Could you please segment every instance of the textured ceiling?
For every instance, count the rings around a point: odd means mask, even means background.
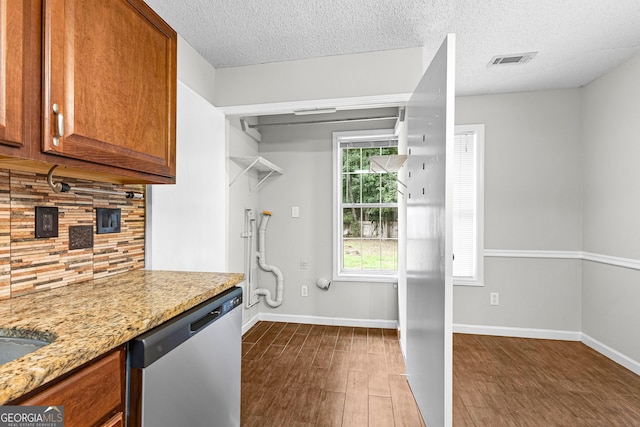
[[[237,66],[334,55],[424,46],[428,55],[435,52],[447,33],[456,33],[456,83],[458,95],[513,92],[578,87],[590,82],[638,52],[640,47],[640,0],[302,0],[146,0],[178,33],[216,68]],[[529,64],[490,68],[486,66],[493,55],[539,51]]]

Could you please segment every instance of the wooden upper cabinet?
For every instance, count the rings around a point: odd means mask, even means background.
[[[177,34],[141,0],[44,0],[43,75],[43,152],[104,165],[166,177],[175,177],[176,58]]]
[[[28,108],[24,103],[28,101],[27,90],[30,82],[25,78],[29,71],[30,51],[29,5],[26,1],[18,0],[0,0],[0,145],[20,148],[24,147],[28,129],[26,113]],[[3,147],[0,153],[7,154],[12,152]]]

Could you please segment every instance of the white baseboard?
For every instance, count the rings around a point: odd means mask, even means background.
[[[558,340],[581,341],[581,333],[578,331],[569,331],[527,328],[505,327],[477,325],[459,324],[453,324],[453,333],[461,333],[483,335],[488,335],[527,338],[546,339]]]
[[[581,341],[586,345],[633,372],[638,375],[640,375],[640,362],[634,360],[614,349],[598,341],[583,332],[581,335]]]
[[[503,336],[525,338],[546,339],[576,341],[580,341],[591,348],[638,375],[640,375],[640,362],[636,361],[616,350],[602,343],[582,332],[539,329],[489,326],[460,324],[453,324],[453,333],[461,333],[483,335]]]
[[[636,361],[614,349],[602,343],[583,332],[526,328],[507,327],[461,324],[453,324],[453,333],[501,336],[524,338],[545,339],[575,341],[580,341],[591,348],[640,376],[640,362]],[[310,316],[264,313],[259,313],[243,324],[242,329],[243,335],[260,320],[268,321],[339,326],[368,327],[373,328],[394,329],[398,328],[397,322],[392,320],[368,319],[335,318],[316,316]]]
[[[295,323],[340,326],[378,328],[385,329],[398,329],[397,320],[369,319],[338,318],[318,316],[296,315],[267,313],[259,313],[244,324],[242,329],[243,334],[259,321],[267,321]]]
[[[260,314],[258,313],[242,325],[242,335],[243,335],[260,320]]]

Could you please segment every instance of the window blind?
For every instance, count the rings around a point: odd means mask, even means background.
[[[477,240],[476,220],[477,212],[477,173],[476,166],[477,146],[475,133],[455,134],[454,141],[453,192],[453,251],[454,255],[453,268],[453,277],[474,278],[477,273],[477,258],[476,254]]]

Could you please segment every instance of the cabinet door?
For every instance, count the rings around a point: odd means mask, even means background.
[[[19,404],[26,406],[64,406],[65,427],[86,427],[104,424],[99,422],[114,412],[122,412],[124,406],[125,374],[124,375],[125,353],[123,348],[113,352],[57,383],[44,389]]]
[[[101,426],[102,427],[124,427],[125,424],[124,419],[124,414],[122,413],[118,413],[108,421]]]
[[[95,163],[168,177],[175,177],[176,33],[141,0],[44,0],[44,71],[43,104],[44,116],[43,151]]]
[[[0,143],[7,146],[16,147],[23,147],[26,139],[25,131],[27,130],[26,117],[25,95],[30,83],[26,78],[30,59],[29,42],[30,32],[30,6],[27,1],[17,0],[0,0]],[[3,148],[2,153],[8,153]]]

